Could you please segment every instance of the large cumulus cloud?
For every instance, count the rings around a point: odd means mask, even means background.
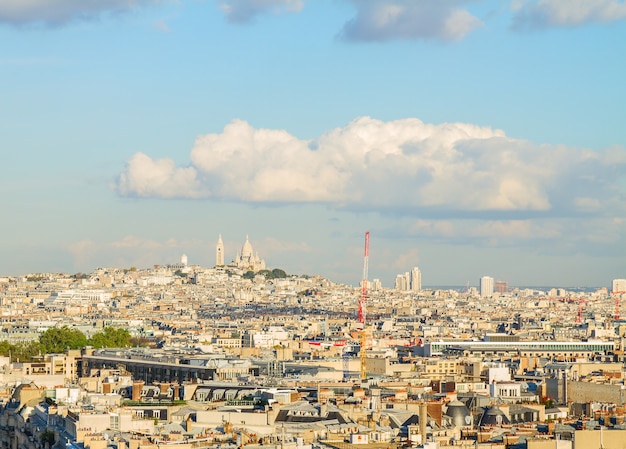
[[[118,192],[122,195],[144,197],[183,198],[199,198],[208,196],[206,189],[197,181],[197,171],[192,167],[181,168],[175,166],[174,161],[170,159],[155,160],[142,153],[135,153],[128,162],[126,171],[119,176],[117,183]]]
[[[129,11],[147,5],[159,3],[163,0],[0,0],[0,22],[10,23],[18,25],[30,23],[44,23],[48,25],[61,25],[76,19],[92,19],[106,13],[119,13]]]
[[[119,195],[139,197],[182,198],[208,198],[254,203],[322,203],[341,208],[412,214],[472,214],[507,213],[521,216],[551,213],[558,215],[624,213],[626,204],[623,175],[626,171],[626,151],[622,146],[599,151],[552,145],[539,145],[506,136],[503,131],[464,123],[427,124],[414,118],[386,122],[362,116],[343,127],[331,130],[312,140],[302,140],[283,130],[258,129],[241,120],[233,120],[221,132],[199,136],[192,148],[188,167],[176,167],[170,159],[155,160],[140,152],[130,158],[115,185]]]
[[[258,129],[241,120],[231,121],[222,132],[198,137],[190,154],[191,164],[177,168],[171,159],[155,160],[143,153],[137,153],[128,160],[126,170],[119,175],[115,186],[120,195],[138,197],[179,198],[206,198],[255,203],[323,203],[342,208],[410,213],[415,210],[443,213],[503,211],[528,214],[556,211],[561,215],[590,213],[601,214],[611,209],[624,210],[624,186],[618,183],[626,168],[626,152],[620,147],[597,151],[562,146],[540,145],[508,137],[502,131],[464,123],[427,124],[415,118],[386,122],[363,116],[343,127],[331,130],[312,140],[302,140],[283,130]]]

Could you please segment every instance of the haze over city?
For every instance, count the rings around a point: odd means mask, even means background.
[[[0,276],[42,271],[89,272],[98,267],[143,267],[176,262],[184,252],[192,264],[213,266],[218,235],[223,235],[226,260],[233,259],[247,235],[270,267],[281,267],[289,273],[319,274],[336,281],[357,285],[361,276],[364,231],[371,231],[370,275],[390,287],[396,274],[420,266],[424,285],[475,285],[484,274],[516,285],[610,286],[611,279],[626,277],[626,135],[624,123],[626,96],[626,4],[616,0],[545,1],[292,0],[152,1],[0,0],[0,149],[0,188],[4,200],[0,232]]]

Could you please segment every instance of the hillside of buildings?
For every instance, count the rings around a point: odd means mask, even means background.
[[[414,270],[397,278],[393,290],[374,280],[367,285],[367,313],[364,325],[357,318],[362,289],[316,276],[297,276],[266,268],[257,256],[256,266],[193,266],[182,263],[143,269],[102,268],[86,274],[36,273],[0,278],[0,442],[8,449],[90,448],[94,449],[267,447],[274,448],[441,447],[528,448],[626,448],[625,323],[619,316],[620,290],[599,289],[586,293],[552,290],[500,288],[487,278],[483,287],[458,290],[421,288],[421,275]]]

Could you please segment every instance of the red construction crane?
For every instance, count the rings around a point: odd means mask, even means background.
[[[578,300],[578,314],[575,321],[577,323],[582,323],[583,311],[583,304],[587,304],[589,300],[579,297]]]
[[[358,312],[358,322],[360,326],[359,338],[360,344],[360,370],[361,380],[363,381],[367,379],[367,373],[366,364],[367,360],[366,347],[366,332],[365,328],[366,318],[366,305],[368,290],[368,270],[369,242],[370,234],[368,230],[365,234],[364,262],[363,271],[363,276],[361,288],[361,294],[358,305],[359,305]]]
[[[626,293],[626,291],[614,291],[610,294],[614,295],[615,312],[614,317],[615,321],[621,320],[620,319],[620,299],[622,294]]]

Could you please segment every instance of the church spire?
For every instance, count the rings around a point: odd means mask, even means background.
[[[224,245],[222,239],[221,234],[219,234],[218,241],[216,245],[216,266],[224,266]]]

